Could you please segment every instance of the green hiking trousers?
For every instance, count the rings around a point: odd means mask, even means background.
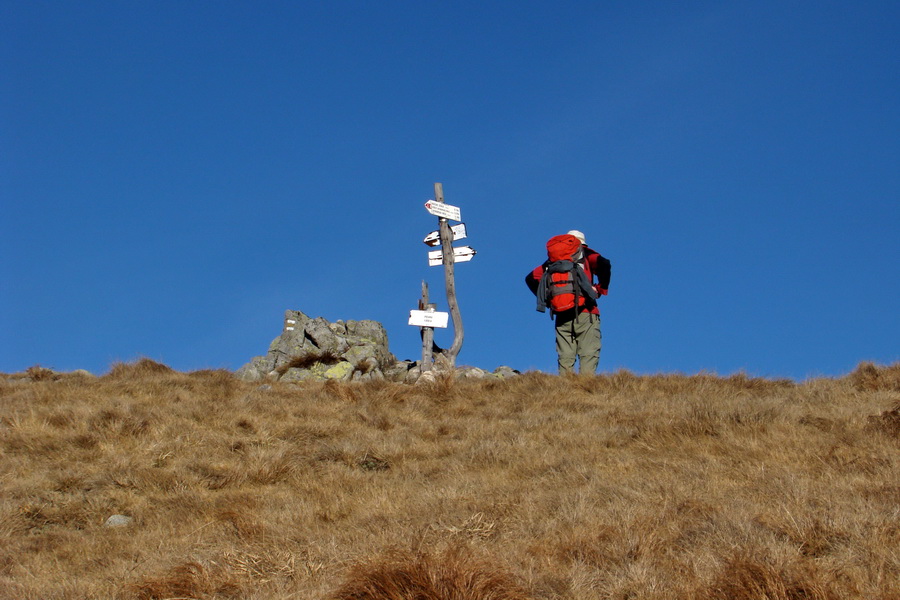
[[[562,315],[557,315],[555,328],[558,359],[559,374],[563,375],[574,372],[576,357],[579,361],[579,373],[584,374],[594,374],[598,368],[601,346],[600,316],[588,312],[582,312],[574,318],[566,318]]]

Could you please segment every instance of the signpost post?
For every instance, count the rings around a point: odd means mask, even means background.
[[[459,307],[456,296],[454,272],[455,256],[452,246],[452,236],[447,219],[461,220],[459,208],[444,205],[442,183],[434,183],[434,202],[426,203],[426,207],[431,213],[432,209],[429,204],[433,207],[437,203],[448,209],[454,209],[450,211],[456,216],[439,216],[439,235],[441,242],[445,275],[445,283],[448,305],[454,327],[454,337],[452,345],[447,351],[447,357],[451,368],[455,366],[457,356],[462,346],[464,334],[464,330]]]
[[[434,331],[432,327],[422,325],[421,330],[423,347],[422,350],[422,361],[420,367],[420,372],[431,371],[432,362],[433,337]],[[429,309],[434,310],[435,304],[429,304],[429,293],[427,284],[423,279],[422,284],[422,297],[419,304],[419,310],[425,310]],[[412,312],[409,320],[412,322]]]
[[[452,241],[466,237],[466,228],[464,222],[450,227],[448,220],[461,221],[461,212],[459,207],[444,204],[442,183],[434,183],[434,200],[427,201],[424,205],[429,213],[438,217],[439,229],[427,235],[423,241],[426,245],[433,246],[441,245],[441,249],[429,252],[429,266],[444,265],[446,294],[450,313],[436,312],[436,305],[428,303],[428,285],[422,281],[422,298],[419,303],[419,310],[410,311],[409,324],[421,327],[423,343],[422,363],[420,367],[421,373],[432,369],[433,327],[448,327],[448,316],[453,319],[454,339],[451,347],[442,353],[451,368],[455,367],[456,359],[463,343],[464,331],[455,289],[454,263],[471,261],[477,252],[469,246],[453,248]]]

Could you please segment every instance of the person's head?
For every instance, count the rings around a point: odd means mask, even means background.
[[[582,245],[586,245],[586,242],[584,234],[581,231],[577,230],[571,230],[567,232],[567,235],[571,235],[577,238],[578,238]]]

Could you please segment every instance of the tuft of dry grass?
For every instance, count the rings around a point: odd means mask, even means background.
[[[104,377],[110,380],[139,380],[148,377],[163,375],[172,375],[174,372],[170,367],[147,358],[142,358],[132,363],[127,363],[119,362],[114,364],[110,370]]]
[[[327,365],[339,363],[341,359],[340,355],[334,352],[328,350],[320,352],[311,352],[300,356],[296,356],[292,358],[287,362],[279,366],[275,371],[280,375],[284,375],[290,368],[307,369],[317,364]]]
[[[25,371],[25,375],[33,381],[49,381],[58,378],[58,376],[53,370],[36,365],[30,367]]]
[[[868,425],[869,429],[882,433],[900,442],[900,401],[892,409],[884,411],[879,415],[875,415],[868,417]]]
[[[789,566],[780,568],[754,557],[738,555],[728,560],[718,577],[704,596],[709,600],[832,600],[837,597],[831,590],[829,585],[822,580],[822,576],[812,564],[806,564],[799,568]]]
[[[464,546],[453,546],[438,553],[404,551],[400,549],[392,549],[379,556],[357,564],[350,568],[341,586],[330,596],[328,600],[527,600],[531,598],[515,578],[493,562],[485,558],[475,556]]]
[[[885,367],[880,367],[870,362],[862,362],[847,378],[850,383],[859,391],[900,391],[900,363]]]
[[[314,382],[255,384],[240,381],[227,371],[178,372],[148,359],[117,365],[100,378],[30,372],[0,378],[0,599],[247,599],[330,598],[334,600],[605,600],[612,599],[681,600],[799,600],[900,599],[900,457],[897,452],[900,427],[899,367],[862,364],[845,378],[796,382],[735,375],[638,375],[625,371],[594,377],[560,377],[533,372],[503,380],[472,381],[441,377],[428,384]],[[134,519],[128,527],[104,527],[114,513]]]

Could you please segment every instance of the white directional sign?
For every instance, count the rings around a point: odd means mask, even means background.
[[[454,254],[455,262],[464,262],[472,260],[476,252],[474,249],[468,246],[454,247]],[[437,266],[443,263],[442,250],[428,251],[429,266]]]
[[[449,313],[445,312],[429,311],[415,310],[411,310],[408,324],[421,327],[431,327],[446,328],[448,325]]]
[[[449,228],[451,232],[453,241],[467,237],[466,231],[466,227],[464,223],[460,223]],[[433,246],[441,245],[439,231],[433,231],[426,236],[423,241],[426,245]]]
[[[460,209],[461,208],[432,200],[428,200],[424,205],[427,211],[433,215],[443,218],[457,221],[461,221],[461,214]]]

